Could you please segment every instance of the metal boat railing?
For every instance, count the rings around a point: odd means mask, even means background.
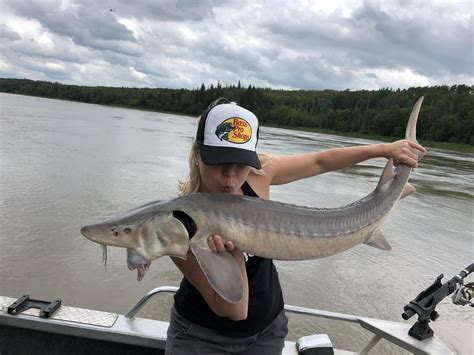
[[[351,322],[358,323],[358,317],[356,316],[339,313],[318,310],[314,309],[295,306],[289,305],[285,305],[285,310],[289,312],[315,316],[325,318]],[[154,296],[160,293],[176,293],[179,287],[169,286],[161,286],[163,287],[158,287],[150,291],[140,299],[140,301],[135,304],[129,312],[125,314],[125,318],[133,318],[148,301]]]
[[[133,318],[148,301],[154,296],[160,293],[176,293],[178,289],[178,287],[168,286],[162,286],[151,290],[140,299],[137,304],[135,304],[129,312],[125,314],[125,318]]]
[[[285,311],[295,313],[340,321],[356,323],[373,334],[373,336],[369,341],[357,354],[364,355],[374,348],[382,338],[404,349],[416,354],[454,354],[449,348],[435,336],[427,341],[419,341],[408,335],[408,330],[410,325],[400,323],[381,320],[334,312],[325,311],[309,308],[289,305],[285,305]],[[158,294],[165,293],[176,293],[179,287],[167,286],[161,286],[150,291],[139,300],[125,316],[130,319],[134,317],[151,298]]]

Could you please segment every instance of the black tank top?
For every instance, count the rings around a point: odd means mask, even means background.
[[[212,328],[228,335],[238,337],[254,335],[262,330],[273,321],[276,316],[281,312],[284,306],[282,292],[277,272],[272,260],[256,256],[248,255],[244,254],[246,261],[246,265],[249,287],[249,296],[248,315],[247,319],[239,321],[233,321],[227,317],[221,317],[215,314],[207,304],[199,291],[185,278],[181,281],[180,287],[174,298],[175,302],[175,307],[179,314],[192,322],[208,328]],[[242,187],[244,195],[258,197],[258,196],[246,181]],[[187,220],[183,221],[191,236],[195,233],[193,221]]]

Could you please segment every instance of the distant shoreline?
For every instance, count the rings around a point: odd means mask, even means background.
[[[353,132],[345,132],[334,130],[317,128],[307,127],[299,127],[278,125],[266,123],[262,123],[261,127],[269,127],[286,129],[295,131],[312,132],[316,133],[336,135],[353,138],[357,138],[371,140],[386,142],[392,142],[397,140],[404,139],[404,137],[394,137],[375,135]],[[466,153],[474,153],[474,146],[466,144],[443,142],[438,142],[426,140],[419,140],[419,143],[428,148],[443,149]],[[192,117],[198,117],[195,115],[170,111],[163,111],[144,108],[140,108],[123,105],[103,105],[105,106],[122,108],[135,110],[155,112]],[[64,101],[70,101],[69,99]]]
[[[371,140],[386,142],[391,142],[405,138],[403,137],[394,137],[368,134],[357,132],[348,132],[322,128],[280,125],[276,124],[271,124],[267,122],[262,122],[261,126],[266,127],[270,127],[286,129],[295,131],[312,132],[326,134],[336,135],[353,138],[357,138]],[[116,104],[92,103],[66,99],[62,98],[54,98],[35,95],[31,95],[3,92],[1,93],[16,95],[36,97],[40,98],[73,102],[121,108],[134,110],[154,112],[191,117],[199,117],[196,115],[174,111],[167,111],[148,108]],[[465,153],[474,153],[474,146],[465,144],[446,142],[439,142],[427,140],[419,140],[419,143],[428,148],[442,149]]]
[[[337,135],[346,137],[388,142],[392,142],[397,140],[404,139],[404,137],[393,137],[351,132],[343,132],[335,130],[306,127],[299,127],[278,125],[266,123],[262,123],[261,127],[269,127],[286,129],[296,131],[311,132],[325,134]],[[419,143],[428,148],[443,149],[467,153],[474,153],[474,146],[456,143],[442,142],[419,140]],[[135,110],[146,111],[170,114],[191,117],[198,117],[195,115],[171,111],[164,111],[145,108],[140,108],[123,105],[109,105],[101,104],[104,106],[115,107]],[[72,100],[64,100],[68,102]],[[77,102],[76,100],[71,102]]]
[[[392,142],[397,140],[404,139],[404,137],[394,137],[374,135],[367,134],[355,132],[343,132],[335,130],[325,129],[312,128],[308,127],[290,127],[275,125],[263,124],[262,126],[281,128],[298,131],[311,132],[335,135],[353,138],[357,138],[377,141],[388,142]],[[474,153],[474,146],[464,144],[445,142],[438,142],[426,140],[419,140],[420,144],[428,148],[443,149],[467,153]]]

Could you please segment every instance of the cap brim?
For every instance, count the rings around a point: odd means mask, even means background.
[[[241,164],[248,165],[257,169],[261,169],[261,164],[257,155],[256,152],[251,151],[243,149],[227,147],[222,147],[208,146],[200,144],[200,153],[202,161],[207,165],[212,165],[226,163],[236,163]]]

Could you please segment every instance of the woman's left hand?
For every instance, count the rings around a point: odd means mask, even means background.
[[[395,165],[402,163],[411,166],[412,168],[416,168],[418,164],[418,152],[426,153],[426,149],[422,146],[414,142],[407,140],[399,140],[399,141],[384,144],[384,156],[388,159],[392,158]]]
[[[229,241],[224,241],[222,237],[219,235],[212,235],[208,237],[208,245],[212,252],[216,253],[221,252],[228,251],[232,251],[235,247],[234,243],[232,241],[228,240]]]

